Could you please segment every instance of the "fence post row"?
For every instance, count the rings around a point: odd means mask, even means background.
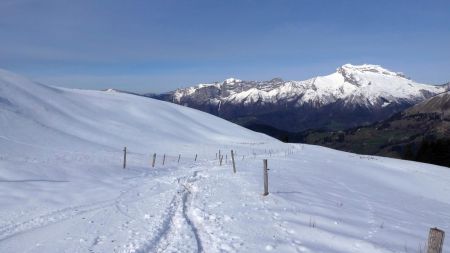
[[[233,172],[236,173],[236,169],[235,165],[234,154],[233,150],[231,150],[231,155],[233,168]]]
[[[123,152],[124,152],[123,163],[123,167],[125,170],[126,166],[126,161],[127,151],[127,147],[124,147]]]
[[[428,249],[427,253],[442,253],[443,242],[445,236],[445,232],[439,229],[435,228],[431,228],[429,234],[428,245]],[[263,159],[263,171],[264,191],[263,195],[266,196],[269,194],[268,187],[268,163],[267,159]],[[236,173],[236,169],[234,156],[234,152],[235,151],[231,150],[231,157],[233,168],[233,172]],[[124,147],[123,152],[124,152],[123,163],[123,167],[125,170],[126,166],[127,147]],[[219,156],[220,166],[222,166],[223,159],[223,155],[219,149]],[[157,154],[155,152],[153,155],[152,167],[154,168]],[[165,165],[166,154],[164,154],[162,164]],[[180,162],[181,154],[179,154],[178,159],[178,163]],[[198,154],[195,154],[195,161],[197,160]],[[269,152],[271,155],[271,150]],[[244,159],[244,156],[241,157]],[[217,158],[217,152],[216,155]],[[226,157],[227,160],[227,154]]]
[[[442,253],[443,248],[443,244],[445,235],[445,232],[444,231],[437,228],[431,228],[429,232],[428,245],[427,253]]]
[[[268,189],[268,168],[267,159],[263,159],[263,171],[264,179],[263,177],[264,183],[264,191],[263,196],[267,196],[269,194]]]

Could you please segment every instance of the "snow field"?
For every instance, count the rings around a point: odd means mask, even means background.
[[[120,93],[63,89],[40,85],[6,71],[0,71],[0,252],[328,252],[419,252],[419,247],[423,247],[430,227],[438,227],[448,232],[450,224],[450,171],[443,167],[385,158],[357,155],[314,146],[285,144],[207,114],[183,107],[151,99]],[[269,196],[263,197],[262,161],[265,157],[269,162]],[[237,173],[233,174],[230,162],[230,149],[236,152]],[[123,146],[128,148],[127,169],[122,169]],[[216,157],[219,149],[228,156],[221,167]],[[156,167],[151,169],[152,153],[157,153]],[[165,153],[167,161],[163,167],[161,159]],[[449,249],[450,243],[447,239],[443,249]],[[177,162],[179,153],[182,161]]]
[[[438,226],[446,230],[449,225],[449,216],[446,211],[450,204],[449,188],[445,183],[450,176],[446,169],[440,167],[375,157],[359,156],[312,146],[286,146],[295,150],[286,156],[286,150],[276,150],[270,155],[258,147],[242,148],[235,147],[237,172],[233,175],[230,159],[220,167],[213,149],[209,155],[200,154],[197,162],[193,162],[194,158],[184,159],[178,164],[176,155],[168,155],[166,165],[162,166],[159,154],[155,169],[150,168],[150,156],[128,156],[128,169],[121,169],[120,151],[116,153],[118,158],[107,166],[118,173],[104,181],[84,183],[85,189],[68,190],[67,185],[83,186],[82,182],[18,182],[14,183],[31,188],[20,190],[29,194],[32,189],[35,199],[31,210],[25,211],[18,206],[2,212],[2,223],[0,233],[0,251],[5,252],[249,252],[271,251],[276,252],[406,252],[417,252],[419,247],[424,245],[429,227]],[[269,196],[262,197],[262,158],[269,159]],[[54,205],[48,205],[50,199],[65,198],[70,201],[58,200]],[[433,180],[435,186],[428,192],[429,180]]]

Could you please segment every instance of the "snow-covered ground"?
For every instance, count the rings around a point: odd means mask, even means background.
[[[172,104],[123,93],[61,89],[38,84],[6,71],[0,71],[0,252],[295,252],[423,252],[429,228],[436,226],[448,231],[450,223],[450,172],[447,168],[386,158],[363,156],[307,145],[284,144],[264,135],[253,132],[205,113]],[[269,162],[269,196],[262,197],[262,161],[265,157]],[[230,158],[231,148],[236,152],[237,174],[233,173]],[[128,147],[127,168],[122,168],[123,146]],[[221,167],[217,158],[219,150],[226,156]],[[156,166],[151,168],[152,153],[157,153]],[[450,243],[447,239],[443,250],[450,249]],[[166,157],[164,166],[161,159],[164,153]]]

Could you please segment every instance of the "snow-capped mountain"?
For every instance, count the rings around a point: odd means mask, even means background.
[[[434,95],[445,91],[444,86],[437,86],[418,83],[408,78],[404,74],[391,71],[377,65],[357,65],[345,64],[337,69],[335,73],[325,76],[320,76],[302,81],[284,81],[280,78],[276,78],[269,81],[246,81],[230,78],[220,83],[208,83],[182,89],[153,97],[199,109],[245,125],[247,124],[260,123],[287,130],[302,130],[310,128],[341,128],[368,123],[385,118],[395,113]]]

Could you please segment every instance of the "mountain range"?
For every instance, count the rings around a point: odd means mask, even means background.
[[[296,132],[311,129],[338,130],[369,124],[386,118],[428,98],[443,92],[449,88],[450,84],[438,86],[419,83],[412,80],[399,72],[394,72],[377,65],[357,65],[345,64],[329,75],[319,76],[302,81],[285,81],[280,78],[275,78],[269,81],[245,81],[233,78],[220,82],[199,84],[191,87],[179,89],[162,94],[146,94],[146,96],[179,104],[204,111],[250,128],[256,125],[264,125],[287,131]]]

